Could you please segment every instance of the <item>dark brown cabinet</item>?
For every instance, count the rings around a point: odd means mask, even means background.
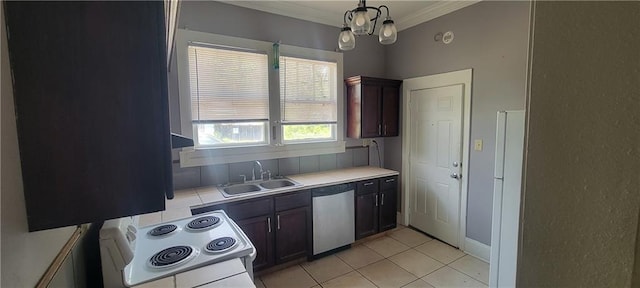
[[[359,138],[390,137],[399,135],[400,86],[403,81],[359,76],[355,76],[346,79],[345,83],[347,87],[347,136],[351,138]]]
[[[258,271],[285,262],[306,256],[311,246],[311,196],[308,190],[287,193],[283,195],[260,197],[260,198],[230,203],[192,209],[194,215],[222,209],[232,218],[245,233],[256,249],[257,255],[253,263],[254,270]]]
[[[398,176],[393,176],[380,179],[380,195],[379,218],[379,230],[380,232],[388,230],[396,227],[397,223],[397,198]]]
[[[356,187],[356,240],[385,231],[396,227],[397,176],[382,178],[358,182]]]
[[[30,1],[3,1],[4,7],[15,103],[20,156],[29,231],[34,231],[164,210],[166,197],[173,197],[167,80],[166,36],[163,3],[155,1],[137,2],[93,1],[80,2]]]

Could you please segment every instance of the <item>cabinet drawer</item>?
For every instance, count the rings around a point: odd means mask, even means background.
[[[310,193],[309,189],[304,191],[300,191],[292,193],[287,195],[273,197],[275,198],[275,211],[277,212],[281,211],[300,207],[309,206],[310,204]]]
[[[393,176],[391,177],[386,177],[381,179],[382,190],[397,189],[398,181],[398,176]]]
[[[271,214],[273,210],[273,198],[269,197],[265,198],[238,203],[229,204],[226,211],[230,217],[236,221],[259,216]]]
[[[379,180],[377,179],[371,179],[373,180],[369,180],[358,182],[357,185],[357,189],[356,191],[357,195],[367,194],[372,193],[376,193],[378,192],[379,184]]]

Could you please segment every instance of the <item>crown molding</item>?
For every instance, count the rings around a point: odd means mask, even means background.
[[[395,22],[397,30],[400,31],[417,25],[434,19],[447,14],[474,4],[480,2],[479,0],[475,0],[473,1],[441,1],[423,9],[417,11],[404,17],[398,18]]]
[[[311,8],[290,2],[280,1],[239,1],[227,0],[225,1],[219,1],[224,3],[242,7],[285,16],[308,21],[337,27],[342,27],[342,23],[343,21],[342,16],[338,17],[333,13]]]
[[[342,27],[342,15],[337,15],[333,12],[325,11],[312,8],[289,1],[239,1],[228,0],[224,1],[219,1],[224,3],[242,7],[304,20],[336,27]],[[394,16],[394,21],[399,32],[400,31],[412,27],[479,2],[481,2],[477,0],[471,1],[435,1],[429,6],[403,17],[398,18]],[[304,1],[299,2],[304,4]]]

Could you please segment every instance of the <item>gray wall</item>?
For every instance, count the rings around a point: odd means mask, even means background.
[[[4,19],[2,19],[1,36],[1,81],[2,85],[1,106],[1,175],[0,193],[1,203],[1,282],[0,287],[34,287],[37,282],[74,231],[75,227],[69,227],[28,233],[27,220],[19,155],[12,86]],[[4,17],[4,13],[0,10],[0,17]]]
[[[528,108],[528,134],[525,173],[523,224],[517,282],[523,287],[631,287],[632,276],[638,229],[638,215],[640,204],[640,72],[640,2],[563,2],[541,1],[536,3],[529,103]]]
[[[178,28],[272,42],[280,40],[283,44],[309,48],[336,51],[339,28],[268,13],[213,1],[184,1],[181,5]],[[349,150],[345,153],[318,156],[289,158],[262,162],[269,163],[277,163],[268,165],[274,174],[278,173],[284,175],[318,171],[346,167],[369,165],[368,158],[372,159],[370,165],[378,165],[376,148],[372,146],[366,158],[362,155],[361,149]],[[362,75],[381,77],[385,76],[384,46],[379,44],[376,35],[357,38],[356,48],[343,54],[344,76]],[[180,168],[178,164],[174,165],[174,180],[176,189],[182,188],[238,181],[237,174],[250,174],[249,162],[226,165],[218,165],[199,168]],[[178,86],[178,81],[175,56],[169,72],[171,125],[172,131],[180,133],[180,124]],[[362,146],[362,141],[346,138],[348,147]],[[384,139],[376,139],[380,146],[382,155],[384,152]],[[174,160],[179,158],[174,151]],[[363,163],[364,157],[367,162]]]
[[[469,163],[470,167],[467,215],[467,237],[490,245],[492,203],[496,112],[500,110],[524,110],[529,18],[529,3],[522,1],[516,2],[481,2],[400,32],[397,43],[388,47],[386,53],[386,77],[397,79],[404,79],[441,73],[464,69],[473,68],[471,123],[471,140],[482,139],[484,144],[483,151],[474,151],[471,146]],[[401,137],[385,139],[385,167],[400,171],[402,167]],[[455,37],[453,42],[447,45],[433,40],[435,33],[453,31]]]

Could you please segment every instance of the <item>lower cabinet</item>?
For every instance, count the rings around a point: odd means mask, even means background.
[[[226,204],[211,206],[205,209],[191,210],[195,214],[204,213],[215,210],[222,209],[226,211],[230,218],[234,220],[252,242],[257,252],[256,258],[253,263],[254,270],[258,271],[269,267],[305,256],[311,247],[311,199],[309,190],[303,190],[275,196],[269,196]]]
[[[355,203],[356,209],[356,240],[385,231],[396,227],[397,178],[396,176],[382,178],[358,182],[356,186],[356,199]]]

